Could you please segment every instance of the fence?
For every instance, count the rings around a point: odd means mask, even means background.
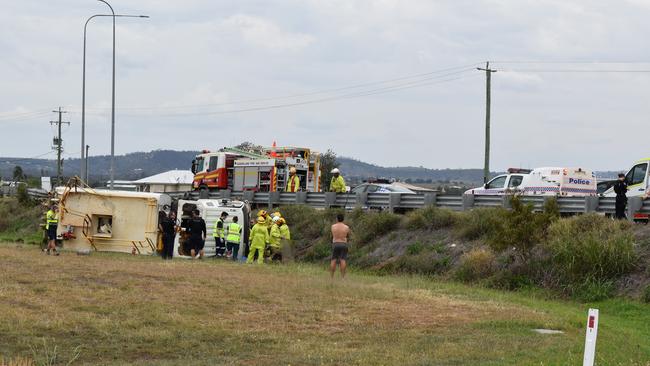
[[[511,196],[476,195],[468,194],[462,196],[440,195],[435,193],[415,194],[387,193],[361,193],[303,192],[294,193],[280,192],[273,192],[231,191],[219,191],[185,192],[169,193],[172,197],[191,199],[207,198],[218,199],[234,199],[247,201],[255,206],[266,206],[270,208],[280,205],[303,204],[316,208],[339,207],[350,209],[358,207],[363,208],[377,208],[386,209],[392,212],[421,208],[431,205],[458,211],[464,211],[484,207],[498,207],[511,208]],[[541,211],[546,201],[553,198],[557,199],[558,206],[561,213],[586,213],[593,212],[607,214],[613,214],[615,210],[615,197],[564,197],[542,196],[520,196],[523,203],[532,205],[536,211]],[[650,214],[650,200],[645,200],[641,197],[629,197],[627,216],[632,219],[636,213]]]

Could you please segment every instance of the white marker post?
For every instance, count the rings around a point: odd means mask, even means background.
[[[599,309],[589,309],[587,321],[586,337],[585,344],[584,356],[583,361],[583,366],[593,366],[595,359],[595,352],[596,342],[598,330],[598,325]]]

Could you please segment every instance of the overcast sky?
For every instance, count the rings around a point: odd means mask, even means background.
[[[596,71],[650,71],[650,43],[650,0],[601,1],[481,0],[373,0],[227,1],[205,0],[110,0],[117,14],[148,14],[151,19],[117,19],[116,154],[161,149],[213,149],[247,140],[260,144],[301,145],[323,151],[329,148],[343,155],[385,166],[408,165],[436,168],[477,168],[483,165],[485,109],[485,74],[473,68],[489,59],[497,70],[492,83],[492,169],[559,165],[618,170],[626,169],[634,160],[650,155],[648,144],[650,109],[650,72],[592,72]],[[54,130],[47,122],[57,116],[49,111],[64,105],[71,127],[64,127],[66,156],[79,157],[80,141],[83,24],[90,15],[108,13],[108,6],[93,0],[0,0],[0,125],[2,129],[0,156],[32,157],[49,152]],[[87,141],[92,155],[110,153],[111,49],[111,18],[93,18],[88,27],[87,82]]]

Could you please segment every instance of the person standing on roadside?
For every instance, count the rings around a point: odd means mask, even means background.
[[[617,182],[614,185],[614,192],[616,193],[615,210],[615,219],[626,219],[625,209],[626,211],[627,199],[626,195],[627,191],[627,183],[625,179],[625,174],[619,173]]]
[[[341,213],[337,215],[337,222],[331,226],[332,240],[333,241],[332,248],[332,256],[330,264],[330,275],[333,280],[336,269],[337,262],[338,262],[341,275],[341,278],[344,278],[346,273],[346,262],[348,251],[348,239],[350,232],[349,226],[344,223],[344,215]]]
[[[225,221],[228,216],[228,212],[223,211],[220,216],[215,222],[213,226],[213,237],[215,241],[215,257],[224,257],[226,250],[226,244],[224,232],[225,226]]]
[[[342,193],[346,193],[347,189],[345,181],[343,177],[341,176],[339,168],[335,168],[331,170],[332,177],[329,188],[330,192]]]
[[[200,216],[200,211],[196,209],[192,211],[192,217],[190,220],[188,230],[190,234],[189,242],[190,240],[190,254],[193,259],[199,254],[199,259],[202,259],[204,255],[204,249],[206,234],[207,233],[205,221]]]
[[[52,205],[46,214],[46,229],[48,238],[47,253],[49,256],[51,249],[54,255],[59,255],[56,249],[56,242],[58,223],[58,208],[56,205]]]
[[[226,236],[227,250],[230,254],[233,261],[237,261],[239,251],[242,228],[238,223],[238,217],[234,216],[231,223],[227,225],[225,233]]]
[[[269,232],[265,223],[266,221],[263,216],[258,217],[257,222],[253,227],[250,232],[250,247],[246,263],[253,263],[254,258],[257,251],[257,264],[264,264],[264,253],[266,245],[269,241]]]
[[[159,229],[162,234],[163,247],[162,254],[162,259],[165,260],[169,259],[170,261],[173,257],[173,253],[174,241],[177,229],[176,216],[175,212],[171,211],[168,215],[162,217],[159,223]]]

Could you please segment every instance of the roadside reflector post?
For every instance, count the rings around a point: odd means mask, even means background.
[[[336,192],[325,192],[325,207],[328,208],[336,204]]]
[[[359,208],[366,206],[368,197],[368,193],[366,192],[360,192],[356,193],[356,206]]]
[[[306,204],[307,202],[307,192],[296,192],[295,195],[295,203],[298,204]]]
[[[437,192],[432,192],[430,193],[425,193],[424,196],[424,205],[427,206],[431,205],[436,206],[437,202]]]
[[[599,313],[599,309],[589,309],[587,321],[586,334],[585,346],[583,362],[583,366],[593,366],[595,359],[595,352],[597,335],[598,331]]]
[[[585,213],[587,213],[596,212],[598,208],[600,198],[597,196],[589,196],[585,197]]]

